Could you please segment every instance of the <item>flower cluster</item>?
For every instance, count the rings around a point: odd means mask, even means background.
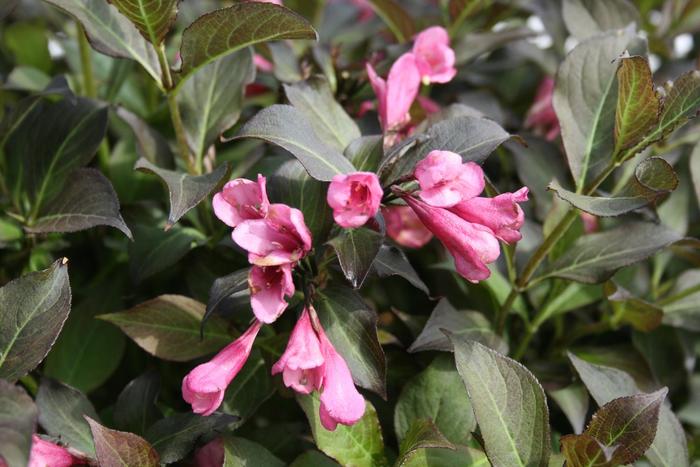
[[[417,197],[402,191],[400,195],[422,223],[442,242],[454,258],[457,271],[467,280],[475,282],[488,278],[490,274],[487,264],[494,262],[500,256],[499,239],[508,243],[518,242],[521,237],[519,230],[524,222],[524,214],[518,203],[526,201],[529,190],[525,187],[513,193],[504,193],[492,198],[479,197],[485,186],[484,174],[480,166],[472,162],[463,163],[460,155],[447,151],[433,150],[417,164],[414,174],[420,188]],[[410,235],[404,241],[410,243],[425,239],[425,235]]]
[[[196,367],[182,380],[183,399],[190,403],[195,414],[210,415],[222,404],[226,388],[240,371],[249,357],[254,342],[263,324],[273,323],[288,306],[286,298],[294,294],[293,268],[312,248],[311,234],[300,211],[287,205],[270,203],[266,191],[266,179],[259,174],[257,182],[245,179],[229,181],[213,199],[214,212],[221,221],[233,228],[232,237],[234,242],[248,252],[248,260],[252,265],[248,279],[251,298],[251,306],[256,319],[242,335],[223,349],[209,361]],[[285,385],[307,395],[314,390],[321,390],[321,403],[320,416],[324,426],[332,431],[338,423],[353,424],[364,414],[364,400],[355,387],[348,367],[326,336],[313,310],[304,309],[290,337],[287,349],[273,368],[273,374],[282,373]],[[364,195],[356,193],[350,197],[361,204],[365,201]],[[348,214],[350,220],[355,220],[358,215]]]
[[[379,77],[371,64],[367,63],[366,68],[371,85],[377,97],[380,123],[388,141],[387,146],[396,140],[396,135],[403,130],[410,121],[409,111],[418,94],[421,83],[428,85],[432,83],[447,83],[456,75],[455,60],[455,53],[451,48],[448,33],[444,28],[436,26],[424,30],[416,36],[412,50],[401,55],[392,66],[386,80]]]

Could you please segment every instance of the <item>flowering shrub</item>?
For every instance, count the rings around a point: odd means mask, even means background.
[[[0,7],[0,155],[0,466],[316,465],[381,466],[688,466],[700,459],[700,377],[696,369],[700,323],[700,127],[694,119],[700,109],[700,4],[695,1],[663,0],[402,1],[392,0],[181,1],[177,0],[6,0]]]

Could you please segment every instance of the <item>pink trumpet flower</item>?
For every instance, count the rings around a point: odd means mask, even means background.
[[[327,202],[333,210],[333,216],[336,223],[345,228],[353,228],[362,226],[377,213],[383,193],[380,183],[376,174],[369,172],[356,172],[344,175],[336,175],[330,183],[327,194]]]
[[[292,265],[288,263],[277,266],[252,266],[249,276],[250,300],[253,311],[257,319],[264,323],[268,324],[274,322],[284,311],[287,307],[287,302],[284,298],[294,295],[295,288],[292,276]]]
[[[51,442],[47,441],[36,435],[32,435],[32,442],[28,467],[69,467],[78,464],[83,464],[84,462],[74,456],[65,448]]]
[[[230,181],[225,184],[221,192],[215,194],[212,203],[215,215],[223,222],[231,227],[235,227],[245,220],[258,219],[265,217],[268,208],[270,204],[266,192],[266,178],[259,174],[257,182],[241,178]]]
[[[420,85],[420,75],[416,63],[415,56],[411,53],[405,53],[392,66],[386,81],[377,75],[371,64],[367,63],[366,68],[371,85],[377,97],[380,123],[385,134],[397,132],[410,121],[409,111],[413,102],[417,95]]]
[[[457,72],[455,66],[455,54],[450,45],[449,35],[443,27],[435,26],[426,29],[416,36],[412,52],[415,56],[415,62],[420,73],[420,77],[424,84],[437,83],[446,83],[452,80]]]
[[[433,234],[426,228],[412,209],[407,206],[389,206],[382,209],[386,225],[386,229],[387,235],[400,245],[409,248],[419,248],[425,245],[433,238]]]
[[[462,163],[461,155],[448,151],[433,150],[422,160],[416,166],[414,174],[421,188],[420,195],[421,199],[432,206],[439,207],[450,207],[479,195],[483,191],[485,184],[483,171],[479,165],[473,162]]]
[[[524,187],[513,193],[503,193],[492,198],[476,197],[460,203],[449,209],[463,219],[471,222],[483,225],[491,229],[497,238],[507,243],[514,243],[520,240],[522,236],[519,230],[524,225],[524,213],[518,203],[528,201],[528,188]]]

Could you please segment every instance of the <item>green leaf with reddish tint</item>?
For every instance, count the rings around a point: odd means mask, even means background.
[[[617,71],[618,91],[617,105],[615,119],[615,147],[614,152],[617,157],[625,150],[635,146],[654,128],[658,121],[661,107],[660,99],[655,89],[648,58],[637,56],[627,58],[623,58]]]
[[[675,80],[673,82],[663,102],[663,108],[660,115],[658,128],[653,134],[653,140],[662,139],[667,136],[678,127],[684,124],[691,118],[695,116],[700,109],[700,70],[693,70],[685,73]]]
[[[342,270],[346,278],[354,288],[360,288],[369,272],[382,244],[384,236],[379,232],[368,228],[360,227],[361,228],[343,229],[339,235],[328,242],[336,252]]]
[[[614,461],[615,448],[607,448],[600,442],[588,434],[584,433],[579,435],[568,435],[564,436],[560,439],[561,451],[565,458],[567,467],[615,467],[620,464]]]
[[[646,301],[633,296],[630,292],[611,281],[604,285],[605,294],[613,309],[613,316],[611,324],[615,325],[621,323],[629,324],[634,328],[642,332],[649,332],[657,327],[661,324],[664,314],[662,309]]]
[[[455,446],[443,435],[433,422],[428,419],[416,419],[411,425],[399,447],[399,456],[398,465],[403,465],[407,459],[409,459],[412,453],[420,449],[434,448],[449,449],[454,450]]]
[[[263,42],[291,39],[304,39],[315,40],[318,36],[310,23],[303,17],[284,7],[269,3],[255,2],[241,2],[229,7],[212,11],[200,17],[184,30],[180,52],[182,60],[179,86],[206,64],[248,46]]]
[[[215,352],[232,341],[232,337],[227,328],[227,323],[217,316],[210,317],[204,330],[204,337],[200,339],[200,322],[205,312],[205,305],[190,298],[179,295],[162,295],[156,298],[140,304],[126,311],[101,315],[97,317],[111,322],[120,328],[142,348],[147,352],[161,359],[175,361],[188,361]]]
[[[94,442],[98,462],[101,467],[122,467],[126,466],[155,467],[159,466],[159,458],[158,454],[152,446],[144,439],[134,434],[110,429],[108,429],[89,417],[85,417],[90,426]]]
[[[548,408],[544,391],[534,375],[526,368],[519,363],[476,342],[448,334],[453,344],[457,369],[466,386],[489,460],[495,467],[518,466],[537,466],[544,467],[548,465],[551,448]]]
[[[397,0],[369,0],[370,4],[377,14],[387,25],[399,42],[406,42],[412,38],[416,31],[412,17],[408,14]]]
[[[180,0],[107,0],[116,6],[118,10],[134,24],[144,38],[156,46],[163,42],[163,40],[175,21],[178,11],[178,4]]]
[[[71,303],[71,292],[68,275],[67,258],[63,258],[54,262],[50,268],[42,271],[30,273],[8,283],[0,289],[0,308],[2,315],[0,322],[0,377],[14,382],[35,368],[44,358],[56,340],[70,311]]]

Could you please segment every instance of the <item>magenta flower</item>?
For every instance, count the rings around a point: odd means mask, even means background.
[[[406,194],[402,197],[415,212],[423,223],[443,244],[454,258],[457,272],[470,282],[476,282],[486,279],[490,276],[490,271],[486,265],[496,260],[500,254],[499,243],[493,232],[486,226],[466,221],[447,209],[431,206],[420,200]]]
[[[319,412],[321,423],[325,429],[334,431],[338,424],[351,425],[356,423],[364,415],[365,407],[365,400],[355,387],[349,368],[343,357],[339,355],[319,325],[318,334],[324,361],[323,387],[320,399],[320,408]]]
[[[308,310],[304,309],[291,334],[285,351],[281,357],[272,367],[272,375],[282,372],[284,385],[302,394],[309,394],[314,390],[320,389],[323,382],[324,370],[324,360],[319,339],[312,325]]]
[[[283,204],[271,204],[268,209],[267,218],[244,221],[235,228],[232,234],[233,241],[249,253],[249,263],[260,266],[274,266],[296,262],[310,250],[312,245],[311,234],[304,221],[304,217],[301,211]]]
[[[285,298],[294,294],[295,288],[292,276],[292,265],[288,263],[277,266],[252,266],[249,276],[250,300],[253,311],[258,320],[267,324],[274,322],[284,311],[288,305]]]
[[[462,163],[461,155],[448,151],[433,150],[422,160],[416,166],[414,174],[421,188],[420,197],[429,204],[436,207],[450,207],[479,195],[483,191],[485,184],[483,171],[479,165],[473,162]]]
[[[75,457],[65,448],[51,442],[47,441],[36,435],[32,435],[32,442],[28,467],[69,467],[76,464],[84,464],[81,460]]]
[[[191,404],[193,412],[206,416],[214,412],[222,403],[225,391],[232,380],[239,372],[249,357],[253,343],[262,325],[261,321],[257,321],[236,340],[224,348],[208,362],[199,365],[186,375],[182,383],[182,392],[184,400]]]
[[[240,178],[230,181],[225,184],[221,192],[214,195],[212,203],[215,215],[223,222],[231,227],[235,227],[242,222],[246,220],[263,218],[267,214],[267,210],[270,204],[266,192],[266,180],[264,176],[258,174],[258,182]]]
[[[387,235],[400,245],[410,248],[419,248],[425,245],[432,239],[433,235],[425,226],[410,207],[406,206],[389,206],[382,209],[386,227]]]
[[[471,222],[483,225],[491,229],[497,238],[508,243],[514,243],[523,238],[519,230],[524,223],[524,214],[518,203],[528,201],[528,188],[524,187],[514,193],[504,193],[492,198],[476,197],[458,204],[449,209],[463,219]]]
[[[555,84],[553,77],[545,77],[538,87],[534,101],[527,113],[524,125],[525,128],[533,129],[535,133],[540,134],[550,141],[556,139],[560,132],[560,125],[555,111],[553,105],[553,95]]]
[[[377,75],[371,64],[367,63],[366,68],[370,82],[378,101],[378,109],[380,122],[384,133],[397,132],[410,121],[409,111],[413,102],[417,95],[420,85],[420,76],[414,55],[406,52],[392,66],[386,81]]]
[[[426,85],[432,83],[446,83],[453,79],[457,72],[455,66],[455,54],[450,45],[450,40],[447,32],[443,27],[435,26],[426,29],[416,36],[413,48],[413,53],[415,56],[415,62],[420,73],[420,78]]]
[[[370,172],[355,172],[350,174],[334,176],[329,186],[327,194],[327,202],[333,210],[333,216],[336,223],[346,228],[360,227],[377,213],[382,198],[383,192],[377,176]]]

